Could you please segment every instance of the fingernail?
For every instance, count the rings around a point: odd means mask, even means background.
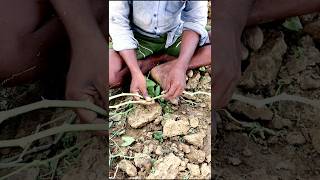
[[[148,96],[144,99],[147,101],[151,101],[152,99]]]

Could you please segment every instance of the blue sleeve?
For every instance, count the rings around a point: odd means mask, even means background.
[[[206,1],[187,1],[184,9],[182,13],[181,17],[184,22],[184,30],[187,29],[197,32],[200,36],[200,38],[199,45],[201,46],[207,42],[209,38],[208,33],[205,27],[207,23],[208,9],[208,2]]]
[[[110,1],[109,4],[109,32],[112,39],[113,47],[114,51],[119,51],[127,49],[136,49],[138,45],[138,43],[134,36],[130,26],[129,14],[130,12],[129,2],[127,1]]]

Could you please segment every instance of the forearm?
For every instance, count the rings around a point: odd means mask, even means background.
[[[308,1],[302,0],[257,0],[255,3],[248,19],[248,24],[246,25],[252,25],[281,19],[286,18],[292,16],[297,16],[301,15],[315,12],[320,11],[320,1],[318,0],[306,0]]]
[[[106,43],[106,41],[101,31],[95,18],[88,0],[50,0],[59,17],[62,21],[64,25],[69,36],[71,42],[71,46],[74,48],[81,47],[86,44],[89,44],[93,43],[102,45]]]
[[[122,57],[129,69],[132,75],[136,74],[137,73],[141,73],[140,66],[139,68],[138,62],[136,57],[136,53],[134,49],[129,49],[125,50],[119,51],[120,56]]]
[[[180,52],[178,59],[178,66],[179,66],[185,70],[187,70],[188,67],[191,59],[192,58],[199,43],[199,34],[191,30],[186,30],[184,31],[183,31],[181,43]]]

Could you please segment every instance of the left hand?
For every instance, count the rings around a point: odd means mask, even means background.
[[[164,98],[169,100],[173,100],[182,94],[186,86],[186,68],[177,62],[179,62],[179,60],[173,60],[176,61],[169,71],[167,76],[164,81],[164,89],[166,93],[165,94]]]

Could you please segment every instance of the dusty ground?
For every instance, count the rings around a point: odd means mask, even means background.
[[[211,174],[211,153],[210,142],[211,138],[210,133],[211,116],[210,111],[211,104],[210,97],[203,95],[195,97],[186,96],[181,98],[178,105],[174,105],[170,103],[161,103],[157,102],[152,105],[134,105],[120,111],[123,112],[129,110],[130,112],[123,114],[111,116],[109,123],[112,123],[110,134],[111,139],[110,144],[112,156],[120,155],[111,159],[110,166],[111,164],[110,177],[121,178],[126,178],[130,177],[139,179],[143,178],[158,179],[178,178],[179,179],[209,178]],[[210,92],[211,77],[208,72],[210,69],[202,70],[188,71],[189,78],[187,86],[187,90],[191,92],[196,91],[201,91]],[[125,147],[120,147],[123,142],[122,137],[126,136],[134,138],[134,142],[130,145]]]
[[[218,124],[218,136],[214,146],[213,168],[214,167],[213,177],[218,180],[263,179],[280,179],[287,180],[291,179],[312,180],[320,179],[320,120],[319,107],[314,107],[300,103],[283,101],[274,103],[258,109],[254,107],[238,101],[232,101],[227,110],[237,120],[233,120],[224,111],[220,111],[220,118]],[[243,77],[236,93],[257,98],[264,98],[273,96],[283,93],[302,96],[312,99],[319,99],[320,93],[320,54],[319,50],[320,34],[320,19],[318,14],[313,14],[300,17],[303,29],[296,32],[283,27],[280,22],[262,25],[260,29],[255,28],[246,30],[251,35],[244,35],[243,41],[249,51],[243,51]],[[249,122],[251,128],[245,128],[235,121]]]

